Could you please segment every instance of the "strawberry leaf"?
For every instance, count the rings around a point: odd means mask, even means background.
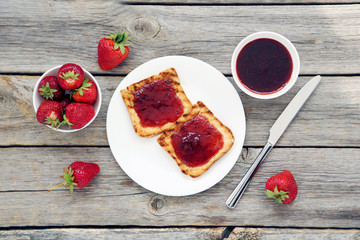
[[[89,87],[93,85],[90,81],[89,83],[89,79],[87,77],[82,84],[82,86],[80,88],[76,89],[73,91],[72,90],[72,94],[76,94],[74,93],[79,92],[80,95],[83,96],[83,90],[89,90]]]
[[[75,72],[73,71],[69,71],[65,73],[64,72],[61,76],[60,74],[60,78],[64,79],[71,78],[75,79],[75,80],[79,78],[77,77],[81,74],[75,74]]]
[[[64,185],[69,188],[70,193],[74,192],[73,191],[73,186],[77,184],[75,183],[74,182],[75,177],[73,176],[74,172],[71,168],[72,167],[70,167],[65,170],[64,171],[64,175],[65,183]]]
[[[63,169],[64,173],[65,174],[61,177],[66,181],[62,183],[57,185],[49,190],[49,192],[58,187],[62,185],[66,186],[64,187],[69,187],[70,194],[71,193],[73,192],[73,188],[74,184],[76,187],[77,183],[74,182],[75,177],[73,176],[74,172],[71,168],[70,166],[69,168],[65,168]]]
[[[287,200],[285,199],[289,198],[288,192],[281,190],[279,191],[277,187],[278,186],[275,186],[274,191],[271,191],[267,189],[265,193],[268,197],[276,199],[275,200],[275,202],[282,204],[284,200]]]
[[[57,90],[55,89],[51,89],[49,85],[49,82],[47,82],[45,86],[43,84],[41,88],[39,88],[40,92],[40,95],[44,97],[46,100],[50,99],[52,100],[54,96],[53,92],[57,92]]]
[[[73,124],[71,122],[70,123],[66,116],[64,113],[63,118],[64,120],[59,124],[64,125],[66,125],[67,124],[70,128]]]
[[[129,33],[127,32],[120,33],[118,32],[114,34],[107,37],[105,38],[108,39],[112,39],[114,44],[114,50],[116,50],[120,48],[121,53],[124,54],[125,52],[125,46],[129,46],[132,44],[130,43],[124,43],[127,41],[130,39],[131,39],[132,36],[129,36]]]
[[[57,130],[60,125],[61,124],[58,118],[57,117],[54,121],[51,117],[47,116],[49,117],[46,117],[44,122],[49,125],[51,125],[51,128],[56,128]]]
[[[122,42],[124,38],[124,34],[120,34],[115,38],[115,42],[120,43],[118,42]]]
[[[122,45],[118,45],[120,46],[120,50],[123,55],[125,53],[125,49],[124,45],[120,44]]]

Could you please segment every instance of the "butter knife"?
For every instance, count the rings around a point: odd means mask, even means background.
[[[295,96],[288,105],[278,118],[273,125],[270,130],[270,134],[267,142],[262,150],[259,154],[256,159],[243,178],[229,197],[226,202],[226,204],[229,208],[233,209],[237,204],[249,183],[251,179],[255,174],[258,168],[261,164],[272,148],[274,146],[286,129],[303,105],[307,100],[319,83],[322,78],[318,75],[307,82],[305,85]]]

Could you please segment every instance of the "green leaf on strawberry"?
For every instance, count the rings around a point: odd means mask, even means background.
[[[61,123],[57,117],[54,121],[50,116],[45,118],[45,123],[52,126],[51,127],[51,128],[55,128],[58,129],[60,127]]]
[[[64,176],[61,177],[66,181],[55,186],[48,190],[49,192],[58,187],[62,185],[66,186],[64,187],[69,187],[69,190],[71,194],[73,191],[73,186],[75,186],[78,184],[74,182],[75,177],[72,175],[74,175],[74,171],[73,171],[70,166],[69,168],[64,168]]]
[[[66,125],[67,124],[70,128],[73,124],[71,122],[70,123],[66,116],[64,113],[63,118],[64,120],[61,122],[59,126],[64,125]]]
[[[40,93],[40,95],[44,97],[47,101],[50,97],[50,99],[53,99],[54,95],[53,93],[57,92],[57,90],[55,89],[51,89],[49,85],[49,83],[48,81],[44,87],[43,85],[40,89],[39,87]]]
[[[78,184],[74,182],[75,177],[73,176],[74,172],[71,168],[72,167],[68,167],[70,168],[64,169],[64,175],[63,177],[65,181],[63,184],[66,186],[64,187],[69,187],[69,190],[71,194],[73,191],[73,186]]]
[[[287,200],[285,199],[289,198],[288,192],[282,191],[283,190],[279,191],[278,190],[277,186],[275,186],[274,192],[270,191],[271,190],[266,190],[266,192],[265,192],[268,197],[273,198],[274,198],[276,203],[278,203],[282,204],[284,200]]]
[[[78,76],[81,74],[75,74],[75,72],[73,71],[69,71],[67,72],[66,72],[61,75],[60,74],[60,78],[65,79],[71,78],[75,80],[76,79],[78,79]]]
[[[130,40],[132,36],[129,36],[128,32],[123,32],[125,33],[116,32],[118,33],[112,34],[104,38],[113,40],[114,46],[114,50],[116,50],[120,48],[121,53],[124,54],[125,52],[125,46],[129,46],[132,44],[130,43],[124,43],[129,40]]]
[[[92,86],[92,83],[90,83],[88,78],[86,78],[83,83],[81,87],[72,91],[71,93],[73,94],[77,92],[79,92],[80,95],[83,96],[83,90],[89,90],[89,87]]]

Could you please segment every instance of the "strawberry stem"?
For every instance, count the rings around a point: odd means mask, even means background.
[[[50,192],[54,189],[61,186],[61,185],[65,185],[66,183],[67,182],[62,182],[64,183],[61,183],[55,186],[48,190]]]
[[[77,183],[75,182],[74,181],[75,177],[73,176],[74,172],[70,167],[65,169],[64,170],[64,176],[61,178],[65,179],[65,182],[59,184],[55,186],[48,190],[49,192],[54,189],[62,185],[66,186],[64,187],[69,187],[70,194],[71,193],[73,192],[73,188],[74,184],[76,187]]]
[[[67,120],[65,113],[63,116],[63,120],[60,124],[59,122],[58,128],[59,127],[63,125],[67,125],[66,124],[70,127],[74,124],[70,123],[68,119]]]

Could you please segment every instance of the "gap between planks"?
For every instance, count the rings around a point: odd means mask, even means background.
[[[204,229],[225,227],[224,232],[230,233],[236,228],[268,229],[272,229],[276,228],[276,229],[299,230],[331,230],[360,230],[360,227],[356,228],[352,227],[353,228],[333,227],[307,227],[285,226],[275,226],[277,225],[269,226],[245,225],[229,226],[215,225],[217,226],[209,225],[200,226],[194,225],[183,225],[175,226],[177,225],[163,226],[141,225],[76,225],[54,226],[48,225],[46,226],[20,226],[0,227],[0,231],[25,230],[38,230],[61,229],[119,229],[117,230],[126,229],[185,229],[189,228],[200,229]]]

